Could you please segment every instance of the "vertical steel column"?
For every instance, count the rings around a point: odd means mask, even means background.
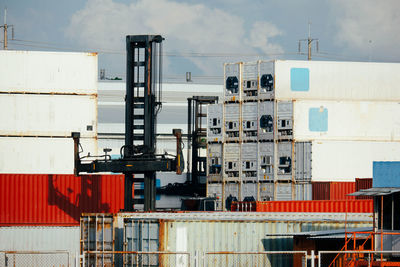
[[[134,53],[135,51],[127,36],[126,44],[127,54],[127,64],[126,68],[127,72],[126,77],[126,85],[125,108],[125,143],[124,158],[130,158],[132,155],[132,150],[134,138],[133,137],[133,120],[134,112],[133,108],[134,102],[134,67],[135,55]],[[133,173],[125,173],[124,190],[124,211],[133,211],[133,200],[132,196],[133,182]]]

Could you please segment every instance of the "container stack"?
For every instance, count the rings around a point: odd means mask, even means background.
[[[372,177],[372,161],[400,160],[400,119],[397,115],[400,111],[400,91],[397,87],[400,83],[400,77],[396,74],[400,69],[400,64],[390,63],[368,63],[350,62],[286,61],[277,60],[246,63],[224,64],[224,103],[210,106],[208,114],[208,196],[216,196],[220,198],[220,204],[223,209],[232,197],[240,201],[252,198],[259,201],[272,200],[312,200],[312,189],[311,182],[354,182],[355,177]]]
[[[0,119],[2,123],[0,129],[0,173],[53,174],[72,174],[74,169],[73,142],[70,132],[80,132],[82,146],[85,154],[90,153],[95,156],[98,152],[97,145],[97,53],[72,53],[50,52],[16,51],[0,51]]]

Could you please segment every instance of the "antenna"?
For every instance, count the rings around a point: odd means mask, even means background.
[[[312,44],[314,40],[316,44],[316,49],[318,53],[319,51],[319,41],[320,40],[311,38],[311,23],[309,20],[308,25],[308,38],[306,39],[300,39],[298,44],[298,48],[299,54],[301,51],[301,42],[305,42],[307,43],[308,51],[308,60],[311,60],[312,54],[311,56],[312,48]]]
[[[3,28],[3,41],[4,39],[3,45],[3,49],[6,50],[8,49],[8,28],[11,27],[12,31],[12,39],[14,39],[14,25],[7,25],[7,8],[5,8],[4,13],[4,25],[0,25],[0,28]]]

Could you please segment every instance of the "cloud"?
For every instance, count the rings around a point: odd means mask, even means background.
[[[125,35],[132,34],[162,34],[166,39],[165,46],[167,51],[184,52],[213,53],[255,53],[260,50],[267,53],[284,51],[279,44],[271,42],[272,38],[282,33],[275,25],[265,21],[256,22],[250,31],[246,30],[243,18],[226,12],[221,9],[209,7],[203,4],[194,4],[182,3],[171,0],[137,0],[127,4],[114,2],[110,0],[88,0],[85,7],[73,14],[66,32],[67,36],[85,46],[111,50],[125,50]],[[220,69],[222,63],[217,61],[223,59],[210,59],[187,57],[192,62],[206,74],[213,73],[215,68]]]
[[[336,24],[338,28],[336,39],[338,43],[347,47],[352,50],[364,55],[371,53],[374,60],[400,60],[400,52],[398,48],[400,41],[400,1],[396,0],[374,1],[376,0],[333,0],[332,5],[336,14]]]

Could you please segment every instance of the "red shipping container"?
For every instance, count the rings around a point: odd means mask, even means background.
[[[372,182],[373,184],[372,178],[356,178],[355,180],[356,186],[355,190],[356,192],[361,190],[363,189],[367,189],[372,188]],[[373,197],[371,196],[356,196],[356,199],[373,199]]]
[[[306,201],[279,201],[239,202],[235,203],[232,207],[232,211],[246,211],[269,212],[326,212],[333,213],[337,212],[342,213],[348,212],[349,213],[373,213],[373,200],[308,200]]]
[[[337,200],[352,199],[356,198],[353,196],[348,196],[348,194],[355,192],[355,182],[312,182],[312,200]]]
[[[79,219],[82,213],[95,212],[115,213],[124,207],[124,175],[83,175],[78,177],[71,175],[21,174],[0,174],[0,226],[21,225],[57,225],[66,226],[79,225]]]

